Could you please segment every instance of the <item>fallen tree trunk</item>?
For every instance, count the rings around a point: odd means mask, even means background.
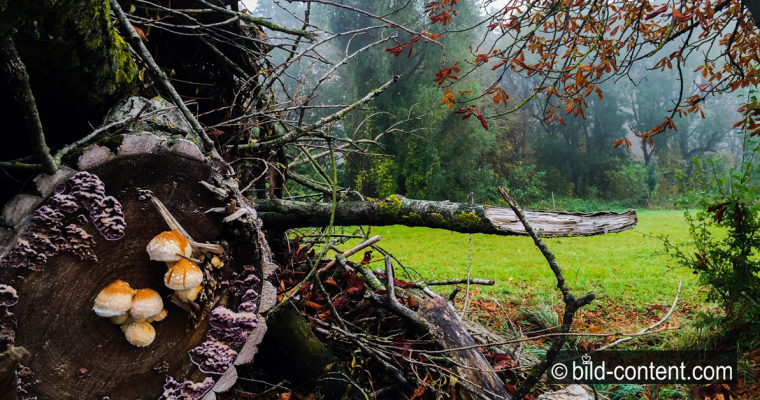
[[[375,226],[398,225],[437,228],[466,233],[480,233],[502,235],[527,235],[525,228],[511,209],[472,204],[415,200],[396,195],[392,195],[384,199],[365,201],[350,201],[338,203],[335,212],[335,225],[351,226],[356,225],[371,225]],[[536,230],[542,230],[544,236],[590,236],[624,231],[633,228],[637,223],[636,210],[630,209],[624,213],[610,212],[580,213],[543,211],[524,211]],[[265,227],[275,227],[280,230],[294,228],[327,226],[330,220],[332,204],[328,203],[311,203],[282,200],[261,200],[254,203]]]
[[[510,400],[514,398],[505,390],[503,382],[493,370],[474,341],[466,331],[451,307],[441,298],[424,300],[420,307],[419,316],[429,324],[432,335],[443,349],[468,348],[464,349],[451,351],[451,357],[457,361],[453,369],[457,371],[458,375],[464,378],[460,383],[465,389],[460,393],[461,399],[499,399]]]

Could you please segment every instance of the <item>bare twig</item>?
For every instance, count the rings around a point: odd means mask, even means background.
[[[539,250],[547,261],[557,280],[557,286],[562,293],[565,307],[560,333],[567,334],[570,330],[577,310],[593,301],[595,297],[593,291],[578,299],[574,296],[571,289],[566,283],[560,267],[554,255],[544,242],[540,234],[534,230],[523,212],[509,194],[504,187],[498,187],[499,192],[519,219]],[[515,394],[515,398],[522,399],[527,395],[556,358],[566,339],[566,336],[558,336],[552,340],[552,344],[541,362],[534,368],[526,379],[520,386]]]
[[[213,156],[218,158],[219,156],[214,147],[214,144],[206,134],[203,128],[184,103],[181,98],[172,85],[163,71],[156,63],[152,56],[132,26],[126,15],[121,8],[117,0],[110,0],[112,10],[119,21],[123,29],[122,33],[128,37],[134,49],[142,58],[151,72],[158,80],[169,95],[172,100],[182,113],[191,126],[193,131],[191,134],[192,138],[201,143],[206,150]]]
[[[2,65],[12,93],[21,110],[35,157],[41,162],[42,170],[48,174],[53,174],[58,168],[45,141],[44,133],[35,101],[29,82],[26,68],[18,54],[12,36],[9,35],[0,39],[0,56],[3,60]],[[4,167],[20,167],[17,162]],[[31,169],[28,164],[23,169]]]
[[[381,240],[382,238],[379,234],[362,243],[353,248],[346,251],[342,254],[344,258],[349,257],[355,254],[361,250],[374,244]],[[333,260],[319,270],[319,274],[323,273],[331,268],[335,265],[336,261]]]

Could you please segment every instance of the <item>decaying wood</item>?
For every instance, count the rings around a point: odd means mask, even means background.
[[[36,382],[27,390],[39,398],[158,398],[163,393],[167,375],[178,381],[201,382],[210,377],[217,383],[204,399],[213,399],[216,393],[234,384],[236,374],[231,365],[224,375],[204,374],[190,359],[188,351],[207,341],[208,318],[194,322],[185,310],[171,302],[172,292],[164,284],[165,264],[149,260],[145,246],[155,235],[172,228],[180,229],[196,242],[224,241],[229,258],[222,267],[207,270],[204,290],[191,311],[204,316],[210,309],[221,306],[236,310],[240,302],[235,281],[254,273],[260,282],[251,286],[259,294],[259,304],[273,297],[263,280],[273,269],[255,210],[223,226],[223,215],[203,213],[207,209],[224,205],[229,199],[219,199],[199,182],[208,181],[224,187],[228,196],[236,197],[235,182],[225,182],[217,170],[225,166],[207,161],[194,149],[172,147],[152,134],[126,136],[116,154],[85,150],[81,156],[87,158],[88,172],[99,177],[105,187],[105,195],[115,197],[121,205],[126,223],[125,235],[119,240],[106,240],[94,226],[86,209],[64,214],[63,225],[75,224],[94,237],[93,251],[98,261],[84,260],[68,252],[50,256],[40,272],[24,268],[0,268],[0,283],[13,286],[20,300],[11,309],[18,319],[14,345],[24,347],[32,354],[26,366],[36,373]],[[157,338],[149,347],[140,348],[129,345],[119,327],[106,318],[97,317],[92,311],[94,298],[102,289],[118,278],[137,288],[150,288],[162,295],[169,316],[162,321],[153,323]],[[76,171],[60,169],[53,177],[42,176],[35,181],[43,198],[34,198],[24,206],[12,201],[2,213],[14,227],[0,236],[0,259],[21,238],[28,234],[30,214],[40,206],[52,206],[51,196]],[[251,334],[246,343],[230,347],[242,357],[236,364],[251,362],[266,326],[259,334]],[[151,196],[159,200],[163,213],[170,216],[171,225],[150,202]],[[206,244],[203,250],[218,250],[222,246]],[[86,377],[78,377],[76,371],[86,369]],[[158,364],[167,365],[159,370],[153,368]]]
[[[504,399],[511,400],[512,396],[504,389],[503,382],[495,373],[479,349],[475,348],[471,348],[464,350],[456,350],[451,352],[451,357],[457,361],[453,369],[457,370],[459,376],[466,378],[461,381],[462,386],[469,389],[461,392],[462,399]],[[476,344],[460,323],[459,318],[442,298],[424,300],[420,305],[419,316],[426,321],[440,346],[445,349],[470,347]]]
[[[429,227],[467,233],[480,233],[502,235],[529,235],[518,218],[511,209],[472,204],[427,201],[408,199],[401,196],[393,195],[385,199],[370,201],[344,201],[337,204],[334,224],[340,226],[371,225],[376,226],[399,225]],[[590,236],[624,231],[633,228],[637,223],[636,211],[632,209],[622,213],[612,212],[578,213],[543,211],[525,211],[526,216],[536,230],[541,230],[544,236]],[[275,226],[279,229],[324,226],[329,224],[332,205],[328,203],[308,203],[284,200],[261,200],[256,202],[256,207],[265,226]]]
[[[342,399],[345,393],[350,395],[346,398],[353,399],[364,398],[349,380],[350,376],[338,360],[320,341],[314,334],[295,307],[288,306],[268,321],[268,333],[265,337],[260,352],[260,365],[264,365],[271,374],[283,374],[288,380],[297,384],[308,384],[330,399]]]

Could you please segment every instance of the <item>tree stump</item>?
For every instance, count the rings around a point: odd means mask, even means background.
[[[169,147],[170,142],[148,133],[125,136],[114,154],[107,148],[91,145],[79,158],[79,169],[100,178],[105,187],[105,196],[113,196],[120,205],[127,228],[120,234],[118,216],[108,220],[81,205],[78,209],[62,200],[76,200],[74,170],[59,170],[54,177],[42,177],[36,181],[42,198],[28,197],[11,201],[4,211],[4,218],[15,226],[12,232],[5,232],[0,283],[10,298],[14,288],[19,302],[6,309],[16,317],[0,318],[0,332],[6,332],[0,351],[11,345],[25,347],[32,355],[23,365],[35,374],[33,379],[22,379],[21,397],[97,399],[172,399],[184,393],[191,398],[214,398],[213,392],[227,390],[237,380],[234,364],[250,361],[262,336],[251,330],[266,331],[263,319],[258,315],[258,325],[249,321],[259,306],[264,266],[268,263],[268,249],[258,228],[256,215],[246,215],[239,219],[223,225],[223,214],[205,211],[229,205],[230,199],[209,190],[202,182],[223,182],[219,172],[225,165],[208,161],[193,143],[181,139]],[[208,267],[203,292],[196,306],[171,302],[172,291],[162,282],[168,267],[162,262],[150,261],[145,247],[152,238],[170,228],[146,196],[148,190],[161,201],[192,238],[199,243],[215,241],[226,244],[228,260],[221,268]],[[93,312],[94,299],[103,288],[119,278],[136,288],[150,288],[161,294],[168,317],[152,324],[156,332],[154,343],[142,348],[129,345],[119,326]],[[57,225],[59,232],[46,233],[53,244],[58,243],[58,254],[48,248],[47,262],[17,256],[24,242],[45,242],[33,233],[39,231],[42,212],[57,209],[63,217]],[[216,326],[227,324],[209,336],[209,315],[215,316]],[[74,230],[71,226],[84,230],[77,241],[66,235]],[[248,317],[247,327],[242,332],[236,324]],[[214,373],[203,373],[195,363],[202,364]],[[248,306],[238,309],[245,294]],[[195,362],[187,355],[193,349]],[[183,307],[193,310],[194,319]],[[265,302],[272,303],[270,294]]]

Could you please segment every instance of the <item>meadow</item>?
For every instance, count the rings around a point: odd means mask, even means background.
[[[681,296],[686,300],[697,300],[701,293],[691,272],[673,267],[673,262],[665,253],[660,235],[668,236],[673,242],[680,243],[688,241],[688,233],[682,210],[643,210],[638,212],[638,223],[635,228],[624,232],[590,237],[555,238],[547,241],[558,260],[568,284],[580,294],[593,289],[599,300],[606,299],[616,302],[646,304],[671,304],[680,280],[684,281]],[[545,260],[528,237],[504,236],[472,234],[471,274],[473,278],[495,279],[495,286],[481,286],[479,294],[487,298],[493,296],[512,302],[519,301],[524,302],[543,297],[556,296],[556,281]],[[469,235],[427,228],[412,228],[401,226],[373,227],[371,235],[382,235],[380,246],[396,256],[405,266],[412,267],[427,279],[466,278]],[[452,287],[437,287],[441,293],[450,291]],[[353,241],[341,247],[347,248],[357,242]],[[380,268],[380,264],[372,263],[374,269]],[[362,258],[358,255],[351,258],[358,260]]]

